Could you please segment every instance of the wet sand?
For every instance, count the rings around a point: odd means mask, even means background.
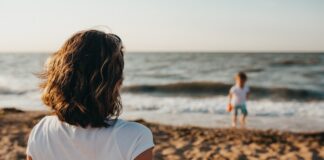
[[[319,160],[324,159],[324,132],[308,133],[302,133],[282,132],[270,130],[265,131],[261,130],[221,128],[208,128],[185,126],[172,126],[146,122],[142,120],[137,121],[149,127],[152,131],[154,135],[155,147],[154,152],[156,160],[165,159],[169,159],[173,160],[182,159],[202,160],[207,159],[277,159],[289,159],[293,160],[306,159],[310,159]],[[25,151],[28,135],[31,129],[41,118],[47,114],[46,112],[34,111],[23,112],[15,109],[0,109],[0,160],[5,159],[12,160],[25,158]]]
[[[232,119],[231,113],[220,114],[206,113],[170,113],[166,112],[166,113],[161,112],[155,113],[151,111],[126,111],[122,114],[121,118],[129,120],[144,119],[145,121],[168,125],[177,126],[197,126],[205,128],[227,128],[231,127],[231,123]],[[249,115],[247,118],[247,125],[246,127],[250,129],[265,130],[273,129],[276,130],[294,132],[324,132],[324,118],[315,118],[311,116],[261,116]]]

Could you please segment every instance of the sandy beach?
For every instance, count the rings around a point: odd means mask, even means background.
[[[169,159],[173,160],[182,159],[245,159],[307,159],[319,160],[324,159],[324,132],[310,133],[302,133],[282,132],[271,130],[264,131],[260,130],[251,130],[224,128],[206,128],[186,126],[174,126],[164,125],[137,120],[137,122],[141,123],[149,127],[152,131],[154,135],[154,141],[156,145],[154,151],[155,159]],[[28,135],[31,129],[41,118],[48,113],[40,111],[23,111],[12,109],[0,109],[0,126],[1,130],[0,143],[0,159],[12,160],[25,158],[25,151]]]

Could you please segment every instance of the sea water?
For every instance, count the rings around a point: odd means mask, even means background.
[[[267,123],[268,128],[313,130],[324,130],[323,124],[324,120],[324,53],[150,53],[125,53],[125,78],[122,96],[124,107],[123,117],[142,118],[164,123],[171,123],[185,125],[216,126],[228,126],[230,114],[226,112],[227,94],[230,86],[234,83],[233,76],[237,71],[245,71],[248,76],[248,84],[251,88],[251,98],[248,102],[249,118],[250,127],[259,128]],[[43,69],[43,65],[49,55],[45,53],[27,53],[23,54],[1,53],[0,58],[0,107],[14,107],[26,110],[43,110],[47,108],[40,102],[40,92],[38,88],[39,80],[36,75]],[[272,123],[281,120],[287,122],[286,125]],[[266,120],[263,124],[261,120]]]

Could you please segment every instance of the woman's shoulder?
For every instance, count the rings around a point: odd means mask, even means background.
[[[131,121],[129,121],[121,119],[117,119],[113,126],[99,129],[100,130],[104,132],[110,133],[113,130],[116,134],[125,133],[130,133],[135,136],[137,135],[138,136],[142,134],[152,134],[150,129],[147,127],[139,123]],[[71,125],[65,123],[60,121],[58,117],[55,115],[47,115],[49,116],[44,116],[33,128],[32,134],[33,133],[43,131],[44,128],[47,128],[47,130],[52,130],[55,128],[62,128],[62,127],[66,129],[75,128],[79,129],[83,131],[91,132],[92,130],[97,128],[88,129],[90,128],[84,129]]]
[[[44,130],[42,129],[44,128],[48,128],[48,126],[52,124],[57,122],[58,120],[58,118],[56,116],[52,115],[49,115],[45,116],[41,119],[36,124],[32,129],[31,133],[30,134],[32,135],[37,133]]]
[[[115,135],[121,139],[129,141],[136,141],[140,139],[144,139],[146,141],[153,141],[153,135],[150,129],[142,124],[135,122],[128,121],[124,120],[118,120],[115,127],[114,128],[115,132],[114,130]]]
[[[41,119],[40,120],[34,127],[34,129],[36,129],[44,125],[48,125],[50,123],[54,123],[52,122],[58,121],[58,120],[57,116],[53,115],[47,115],[45,116]]]
[[[147,127],[139,123],[122,120],[118,120],[115,127],[118,128],[116,134],[116,140],[120,150],[126,157],[125,159],[134,159],[141,153],[150,148],[154,147],[153,136],[151,130]]]
[[[45,116],[38,122],[36,124],[32,129],[29,134],[29,138],[28,142],[30,146],[30,143],[35,143],[37,140],[35,139],[40,139],[44,138],[44,136],[48,133],[44,133],[50,128],[48,126],[53,123],[53,122],[58,120],[59,119],[55,116],[51,115],[46,115],[48,116]]]
[[[139,133],[143,133],[147,132],[151,133],[151,130],[147,127],[144,125],[137,122],[129,121],[121,119],[118,119],[114,127],[115,128],[119,130],[117,131],[124,132]]]

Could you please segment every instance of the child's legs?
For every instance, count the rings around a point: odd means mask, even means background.
[[[235,127],[236,127],[237,117],[237,115],[233,114],[232,119],[232,126]]]
[[[241,109],[242,116],[241,117],[240,123],[242,127],[245,127],[245,124],[246,118],[248,114],[246,107],[246,105],[241,105],[240,109]]]
[[[245,127],[245,125],[246,115],[242,114],[240,122],[241,127]]]
[[[234,106],[234,108],[232,116],[232,126],[235,127],[236,127],[237,119],[238,111],[238,107],[236,106]]]

